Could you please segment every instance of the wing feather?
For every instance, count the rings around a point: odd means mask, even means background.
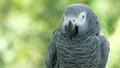
[[[53,35],[50,42],[47,55],[46,60],[46,68],[54,68],[56,61],[56,56],[57,58],[56,51],[56,41],[57,43],[56,31],[54,31]]]
[[[101,44],[102,49],[101,50],[101,62],[99,66],[99,68],[105,68],[107,63],[109,52],[110,51],[108,39],[107,41],[106,37],[102,36],[100,38],[102,43]]]

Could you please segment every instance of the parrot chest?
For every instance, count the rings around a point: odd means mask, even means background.
[[[73,67],[78,68],[96,68],[99,63],[101,59],[101,48],[99,44],[96,40],[95,40],[88,39],[84,41],[78,41],[80,40],[76,41],[72,40],[74,41],[66,40],[59,40],[57,46],[56,45],[57,51],[57,58],[60,65],[61,66],[63,67],[61,68],[69,68]]]

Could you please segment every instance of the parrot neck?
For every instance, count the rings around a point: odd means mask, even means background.
[[[60,36],[64,36],[63,37],[68,39],[69,40],[76,40],[74,39],[78,38],[83,40],[86,39],[91,36],[98,36],[99,35],[99,31],[90,30],[86,31],[82,32],[84,31],[80,32],[76,32],[76,34],[70,34],[66,33],[60,29],[58,29],[58,33]]]
[[[84,40],[91,36],[93,36],[87,33],[79,33],[75,35],[67,35],[69,34],[59,32],[59,36],[61,36],[67,39],[68,40],[74,41],[75,40],[79,38],[80,39]]]

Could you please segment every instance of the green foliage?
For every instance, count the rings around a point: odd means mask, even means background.
[[[101,30],[104,35],[108,36],[112,48],[111,49],[110,55],[108,63],[107,68],[119,68],[120,66],[120,61],[119,63],[120,57],[119,52],[120,52],[119,48],[116,47],[119,45],[120,45],[120,43],[115,40],[118,39],[119,33],[119,28],[115,28],[117,27],[115,26],[120,27],[120,13],[119,15],[120,9],[119,10],[120,5],[120,1],[118,0],[0,0],[0,68],[45,68],[45,58],[48,47],[49,42],[53,32],[59,25],[61,21],[60,21],[63,14],[62,14],[65,7],[70,4],[77,3],[83,3],[87,4],[91,7],[98,17],[101,23]],[[116,42],[117,44],[113,43]],[[117,59],[116,57],[117,55]]]

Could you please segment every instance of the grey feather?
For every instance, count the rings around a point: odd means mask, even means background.
[[[107,61],[109,53],[109,44],[106,38],[105,37],[100,35],[100,27],[99,20],[98,20],[96,15],[93,12],[87,5],[81,4],[74,4],[65,8],[64,15],[67,17],[72,17],[77,18],[78,16],[81,12],[85,12],[86,14],[86,16],[85,21],[80,22],[78,20],[77,23],[82,23],[84,22],[84,25],[79,25],[73,22],[72,23],[69,27],[69,25],[66,24],[66,22],[63,16],[62,22],[59,27],[54,33],[50,43],[46,60],[46,67],[49,68],[105,68]],[[65,26],[67,29],[63,29],[65,28],[63,27]],[[70,31],[68,28],[67,27],[71,28]],[[71,30],[74,30],[74,33],[72,33],[73,31]],[[75,19],[75,21],[77,20],[79,19]],[[77,27],[77,28],[74,27],[78,26]],[[66,30],[68,29],[69,30],[69,31]],[[71,19],[73,18],[69,18]],[[82,19],[84,20],[84,18]],[[72,27],[71,26],[72,24]]]
[[[102,43],[101,44],[102,50],[101,51],[102,55],[101,56],[102,58],[98,68],[105,68],[107,61],[110,49],[109,47],[109,43],[107,39],[105,38],[107,37],[101,36],[100,38]]]
[[[57,45],[56,38],[57,40],[56,36],[57,38],[56,33],[56,31],[53,32],[53,37],[51,38],[51,42],[50,42],[47,55],[46,60],[46,68],[54,68],[55,66],[57,56],[56,53],[56,43]]]

